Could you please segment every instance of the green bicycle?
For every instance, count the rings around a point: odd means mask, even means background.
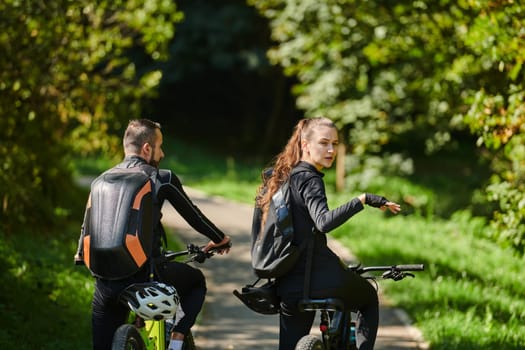
[[[112,350],[166,350],[169,344],[171,329],[173,325],[173,319],[178,311],[179,299],[176,289],[172,286],[155,281],[132,284],[121,293],[121,300],[131,309],[128,321],[117,329],[113,337]],[[216,250],[221,250],[225,247],[217,247],[205,253],[198,245],[188,244],[186,250],[175,252],[165,252],[164,257],[168,260],[173,260],[181,256],[190,255],[184,263],[195,262],[201,263],[212,256]],[[196,350],[194,339],[191,330],[184,337],[183,350]]]

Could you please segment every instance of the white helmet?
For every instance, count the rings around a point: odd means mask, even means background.
[[[173,286],[157,282],[148,282],[146,283],[137,283],[128,287],[122,292],[121,297],[129,306],[137,314],[144,319],[149,320],[155,320],[170,319],[174,318],[177,309],[180,301],[177,291]]]

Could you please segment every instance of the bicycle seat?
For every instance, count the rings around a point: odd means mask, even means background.
[[[304,311],[326,310],[331,311],[344,311],[344,304],[341,299],[333,298],[322,298],[320,299],[303,299],[299,301],[298,306],[299,310]]]

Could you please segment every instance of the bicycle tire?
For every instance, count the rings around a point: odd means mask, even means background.
[[[190,330],[185,336],[184,339],[183,343],[182,350],[196,350],[195,342],[192,334]]]
[[[301,338],[298,342],[295,348],[295,350],[324,350],[324,345],[322,341],[317,336],[313,335],[306,335]]]
[[[119,327],[115,333],[113,338],[111,350],[145,350],[145,345],[143,340],[139,332],[133,325],[129,324],[124,324]]]

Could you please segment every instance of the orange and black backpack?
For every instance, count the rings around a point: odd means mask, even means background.
[[[154,227],[160,216],[160,210],[157,199],[155,188],[157,169],[150,166],[142,166],[130,168],[113,168],[103,173],[92,182],[83,225],[82,252],[84,263],[95,276],[106,279],[120,279],[128,277],[140,270],[148,260],[152,253],[154,241]]]

